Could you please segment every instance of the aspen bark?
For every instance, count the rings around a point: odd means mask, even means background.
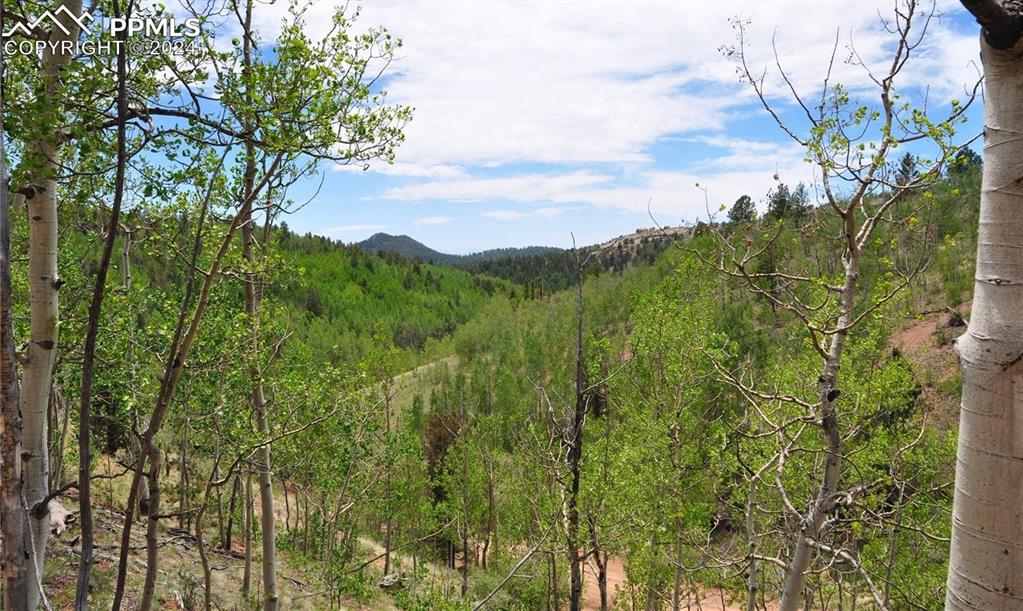
[[[278,604],[278,599],[276,579],[276,543],[273,505],[273,494],[270,467],[270,451],[269,444],[264,444],[259,450],[257,454],[260,463],[259,467],[259,478],[261,513],[262,556],[262,573],[264,585],[264,611],[276,611]],[[265,412],[266,406],[262,386],[258,385],[254,393],[256,403],[262,407],[257,409],[257,422],[261,432],[266,436],[270,436]]]
[[[799,608],[805,584],[805,578],[812,559],[812,547],[810,539],[817,539],[821,528],[829,512],[833,509],[839,480],[842,455],[842,441],[835,407],[838,396],[838,376],[854,305],[859,276],[861,251],[852,244],[843,259],[845,270],[840,301],[841,310],[829,348],[822,372],[818,382],[821,406],[821,428],[825,438],[827,455],[825,467],[820,486],[809,511],[803,520],[797,540],[795,552],[787,567],[780,608],[784,611],[794,611]],[[847,226],[847,233],[851,236],[853,232]]]
[[[749,566],[747,578],[747,592],[746,611],[756,611],[757,607],[758,579],[758,561],[755,555],[759,553],[757,536],[755,530],[755,518],[754,513],[756,506],[756,497],[760,474],[759,472],[750,480],[745,520],[749,554]]]
[[[188,436],[188,411],[186,402],[185,409],[185,418],[183,419],[180,443],[179,470],[179,509],[178,526],[182,529],[189,529],[191,520],[189,512],[191,502],[190,497],[190,492],[191,484],[189,475],[188,448],[189,443]]]
[[[972,311],[967,331],[955,344],[963,379],[951,542],[946,601],[946,609],[1023,609],[1023,399],[1023,213],[1023,43],[1018,38],[1010,48],[997,49],[986,35],[980,46],[985,79],[985,138],[976,270]]]
[[[493,465],[489,457],[487,460],[487,492],[488,508],[487,531],[482,554],[482,568],[487,571],[487,564],[489,551],[492,545],[496,546],[497,513]]]
[[[155,568],[158,562],[159,545],[160,493],[159,477],[162,464],[162,456],[160,450],[154,447],[150,454],[149,503],[147,515],[146,545],[147,555],[147,568],[139,610],[148,611],[152,608],[155,592],[157,572]]]
[[[469,448],[467,438],[462,449],[461,488],[462,520],[461,529],[461,545],[462,551],[461,586],[460,593],[463,598],[467,597],[468,585],[469,559],[468,539],[469,527],[469,519],[468,468],[468,456]],[[464,401],[460,398],[461,419],[463,428],[468,421]]]
[[[23,458],[24,498],[26,507],[33,508],[49,494],[49,467],[47,423],[48,403],[58,338],[58,292],[60,285],[57,256],[58,248],[57,179],[60,166],[60,135],[54,131],[27,145],[27,149],[38,165],[34,170],[35,179],[30,186],[31,196],[26,199],[29,221],[29,282],[30,334],[27,357],[23,368],[20,399],[23,422]],[[58,17],[69,34],[56,27],[51,35],[51,42],[42,53],[41,70],[43,93],[49,101],[60,98],[62,69],[73,60],[73,56],[63,43],[79,39],[79,28],[72,18],[65,14]],[[30,555],[28,589],[28,605],[31,610],[39,605],[41,593],[38,586],[41,579],[50,525],[49,511],[44,503],[38,509],[29,512]],[[63,0],[60,4],[76,17],[82,13],[82,0]]]
[[[121,45],[117,54],[117,154],[113,203],[99,269],[96,277],[89,312],[82,364],[82,378],[79,409],[79,472],[78,479],[81,546],[74,605],[75,611],[85,611],[88,607],[88,598],[93,558],[94,538],[91,481],[91,412],[92,392],[98,335],[107,279],[119,224],[120,213],[124,197],[126,166],[128,162],[126,126],[127,116],[127,79],[126,34],[120,36]],[[114,15],[122,15],[119,0],[113,0]],[[128,242],[126,238],[125,259],[127,255]],[[54,397],[59,395],[55,388]]]
[[[244,516],[243,537],[245,551],[242,588],[242,596],[243,602],[247,600],[251,590],[252,530],[253,510],[252,479],[251,472],[246,475],[243,515]]]
[[[203,534],[203,519],[210,504],[213,487],[219,488],[224,482],[214,483],[217,477],[220,460],[219,449],[214,457],[214,469],[211,474],[211,479],[206,483],[202,501],[196,513],[194,523],[194,530],[197,549],[199,553],[203,574],[204,610],[213,610],[212,599],[212,569],[210,565]]]
[[[683,565],[683,554],[684,550],[683,543],[683,524],[681,519],[676,516],[675,523],[676,536],[675,541],[675,559],[674,576],[671,606],[672,611],[681,611],[681,591],[684,580]],[[606,597],[606,584],[604,584],[601,593],[602,599],[602,611],[607,609],[603,602]]]
[[[392,522],[392,491],[393,487],[392,480],[393,464],[389,459],[386,464],[385,487],[385,524],[384,547],[384,575],[389,575],[391,568]],[[390,378],[385,384],[384,396],[385,402],[385,433],[389,445],[391,442],[391,431],[392,427],[391,414],[391,386],[394,378]]]
[[[285,508],[285,521],[286,533],[290,535],[291,531],[292,531],[291,522],[290,495],[288,489],[288,485],[286,480],[282,480],[282,490],[284,494]]]
[[[559,583],[557,569],[557,559],[553,552],[550,555],[550,584],[549,588],[550,598],[550,610],[559,610],[560,604]]]
[[[588,519],[592,549],[592,553],[597,570],[597,582],[600,601],[600,611],[608,611],[609,607],[609,601],[607,585],[607,574],[608,556],[607,552],[603,551],[598,539],[596,519],[591,515]],[[678,549],[681,550],[681,543]]]
[[[570,611],[580,611],[582,607],[582,571],[583,555],[579,549],[579,511],[578,502],[581,480],[581,470],[583,435],[583,427],[588,406],[584,346],[584,308],[583,281],[585,262],[578,264],[577,295],[576,377],[575,381],[576,393],[574,409],[569,415],[565,440],[568,447],[566,458],[569,480],[566,503],[566,529],[570,575]]]
[[[276,543],[272,478],[271,448],[269,443],[265,443],[257,450],[257,456],[261,515],[262,555],[261,563],[264,592],[263,611],[277,611],[278,599],[276,573]],[[244,201],[239,211],[243,236],[243,253],[248,264],[252,266],[255,262],[252,208],[257,192],[255,185],[255,147],[250,139],[246,143],[246,161],[244,179]],[[261,291],[257,286],[261,275],[254,271],[245,283],[245,310],[253,329],[252,348],[258,351],[261,341],[259,326]],[[260,368],[258,364],[251,370],[251,400],[259,432],[266,441],[271,435]],[[246,0],[243,28],[243,73],[247,75],[251,72],[253,46],[252,19],[253,1]],[[251,100],[251,92],[246,90],[246,97]]]
[[[218,514],[219,526],[221,534],[219,545],[221,550],[230,551],[232,543],[233,524],[235,511],[235,503],[237,498],[240,494],[241,486],[241,477],[240,472],[235,472],[231,493],[228,502],[226,524],[223,515],[223,510],[218,500]]]

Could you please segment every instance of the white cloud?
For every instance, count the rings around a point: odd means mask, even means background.
[[[466,176],[465,170],[459,166],[444,164],[435,164],[397,163],[372,162],[368,164],[337,164],[333,166],[334,171],[354,173],[369,171],[389,176],[420,178],[454,178]]]
[[[511,210],[497,210],[495,211],[487,211],[482,213],[482,216],[498,220],[506,221],[513,220],[520,220],[526,216],[523,212]]]
[[[566,212],[579,209],[578,207],[563,207],[559,208],[551,207],[542,207],[534,210],[533,214],[542,218],[552,219],[557,217]]]
[[[813,179],[812,167],[798,161],[793,165],[767,169],[736,171],[702,174],[685,172],[655,171],[643,173],[636,184],[576,192],[570,197],[599,209],[620,210],[637,213],[650,213],[662,224],[690,223],[718,214],[721,206],[729,207],[741,195],[750,195],[755,201],[763,198],[768,190],[777,184],[775,173],[780,181],[793,185],[799,182],[811,183]]]
[[[522,210],[501,210],[485,211],[480,215],[493,219],[506,221],[515,220],[519,220],[531,217],[547,219],[554,219],[567,212],[581,209],[577,206],[575,207],[545,207]]]
[[[472,202],[501,199],[523,203],[535,203],[565,201],[558,198],[564,193],[612,182],[613,176],[580,171],[563,174],[524,174],[501,177],[467,177],[462,179],[442,180],[407,185],[390,189],[383,194],[384,198],[407,201],[437,200],[461,202]]]
[[[387,185],[364,200],[483,202],[481,215],[497,220],[552,219],[578,206],[645,214],[648,207],[661,222],[693,221],[746,193],[759,201],[778,177],[789,185],[814,179],[799,147],[783,137],[747,86],[738,81],[735,62],[718,51],[736,40],[729,18],[739,14],[750,19],[748,55],[754,74],[766,69],[766,94],[788,120],[801,118],[786,86],[774,72],[773,45],[797,90],[811,103],[815,102],[833,49],[837,52],[830,83],[840,83],[856,94],[872,87],[867,70],[848,60],[854,48],[864,63],[876,72],[886,69],[894,40],[879,23],[879,13],[889,17],[895,0],[863,0],[845,3],[776,1],[590,3],[586,2],[429,2],[395,1],[366,3],[359,27],[383,25],[406,42],[385,84],[391,101],[416,108],[395,164],[372,164],[371,171],[385,176]],[[963,86],[976,80],[977,30],[947,16],[935,22],[896,84],[918,100],[926,93],[933,108],[953,97],[963,97]],[[335,1],[321,0],[310,6],[307,31],[314,36],[329,26]],[[286,3],[258,7],[257,15],[269,41]],[[963,10],[956,0],[938,0],[938,8],[948,14]],[[708,149],[699,162],[684,151],[687,142]],[[753,133],[737,132],[738,122],[756,127]]]
[[[716,151],[704,159],[691,165],[688,169],[690,173],[713,174],[722,172],[757,171],[773,166],[778,167],[787,167],[800,164],[805,156],[805,150],[793,141],[785,139],[778,142],[773,142],[741,139],[720,134],[700,136],[691,140],[708,146]]]
[[[431,216],[427,217],[422,217],[415,221],[415,224],[422,225],[438,225],[445,224],[453,220],[451,217],[443,216]]]
[[[630,175],[628,182],[614,181],[609,177],[582,177],[575,173],[563,175],[520,175],[497,179],[468,179],[464,181],[439,181],[403,187],[389,192],[391,198],[410,201],[428,200],[506,202],[524,204],[521,208],[490,209],[480,213],[485,217],[505,221],[533,218],[553,219],[567,212],[589,207],[604,210],[617,210],[645,214],[649,211],[666,223],[691,222],[715,213],[721,204],[728,206],[740,196],[746,194],[759,201],[779,181],[794,185],[799,182],[813,183],[813,168],[797,155],[779,153],[769,164],[757,164],[738,155],[725,155],[725,162],[701,163],[695,167],[677,171],[647,170]],[[740,148],[740,142],[732,142],[732,148]]]
[[[887,60],[894,40],[882,30],[878,14],[891,15],[893,0],[866,0],[855,2],[650,2],[625,4],[489,2],[372,2],[363,7],[359,26],[384,25],[406,43],[386,85],[393,101],[415,106],[415,115],[398,156],[399,162],[420,168],[529,162],[560,163],[637,163],[651,159],[651,146],[666,136],[720,129],[741,109],[750,110],[750,91],[738,83],[734,62],[718,50],[736,39],[728,18],[739,15],[749,18],[749,54],[754,71],[773,66],[771,39],[775,34],[779,55],[794,83],[810,97],[819,86],[837,36],[838,46],[832,81],[857,89],[870,83],[866,71],[847,61],[852,43],[867,65],[878,70]],[[961,95],[962,86],[974,74],[968,63],[977,56],[976,33],[955,31],[947,18],[932,24],[926,42],[917,51],[918,59],[900,77],[907,88],[930,87],[931,96]],[[336,2],[319,1],[309,8],[307,29],[314,35],[327,28]],[[257,17],[268,34],[278,29],[285,2],[258,10]],[[767,82],[770,97],[787,98],[789,93],[775,77]],[[942,0],[939,7],[946,12],[962,10],[955,1]]]
[[[745,193],[758,200],[779,180],[791,184],[814,181],[812,167],[804,162],[802,149],[787,142],[779,143],[740,139],[721,135],[713,135],[691,139],[720,152],[676,170],[658,170],[643,168],[620,176],[579,171],[560,174],[516,174],[495,178],[470,176],[453,180],[436,180],[405,185],[387,190],[383,197],[403,201],[506,202],[528,205],[516,210],[505,209],[484,211],[483,216],[500,220],[516,220],[532,217],[553,219],[582,205],[603,209],[613,209],[644,213],[649,209],[678,221],[706,217],[707,207],[697,183],[706,189],[713,213],[721,202],[730,203]]]

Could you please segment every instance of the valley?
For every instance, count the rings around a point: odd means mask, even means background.
[[[1023,531],[1020,527],[1023,345],[1023,4],[1014,0],[842,3],[608,3],[255,1],[34,0],[2,3],[0,68],[0,607],[6,611],[302,610],[489,611],[976,611],[1023,610]]]

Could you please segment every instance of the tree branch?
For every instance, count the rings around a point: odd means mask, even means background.
[[[1023,35],[1023,16],[1017,13],[1010,13],[997,0],[960,0],[963,5],[976,19],[983,29],[986,42],[996,49],[1004,50],[1013,47]]]

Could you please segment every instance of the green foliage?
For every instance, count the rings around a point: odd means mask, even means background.
[[[370,254],[355,246],[345,246],[317,236],[300,236],[283,231],[274,233],[287,272],[284,279],[270,286],[269,294],[289,305],[287,317],[294,319],[298,337],[319,359],[334,364],[359,362],[372,356],[371,338],[382,335],[400,351],[397,365],[407,369],[443,354],[445,340],[461,325],[474,318],[494,295],[514,295],[518,291],[510,283],[457,270],[408,260],[390,253]]]
[[[982,165],[982,160],[980,156],[970,148],[967,147],[960,150],[955,156],[949,167],[949,173],[954,176],[959,176],[977,171]]]
[[[810,478],[825,442],[816,427],[802,427],[790,441],[750,411],[752,399],[729,382],[729,374],[755,380],[766,376],[797,401],[816,402],[819,356],[792,321],[793,315],[749,294],[702,263],[714,247],[710,234],[691,240],[688,253],[666,252],[655,266],[588,276],[584,284],[587,369],[590,380],[601,380],[607,408],[589,413],[585,424],[580,512],[588,535],[594,533],[603,553],[622,560],[635,596],[671,597],[675,556],[690,568],[686,578],[739,593],[747,586],[731,569],[706,565],[708,554],[719,558],[746,548],[752,535],[765,557],[783,553],[792,542],[777,534],[795,526],[786,502],[812,497],[819,483]],[[465,528],[473,550],[489,539],[488,465],[501,465],[502,476],[494,482],[500,538],[525,544],[551,523],[558,533],[562,499],[556,480],[562,454],[551,442],[551,429],[569,410],[573,396],[574,294],[567,290],[542,301],[519,301],[500,296],[487,303],[479,317],[456,330],[453,345],[460,359],[457,373],[440,381],[432,393],[423,438],[432,484],[428,493],[446,529],[437,539],[458,547]],[[913,366],[890,347],[890,331],[904,318],[905,303],[930,303],[936,286],[944,291],[955,280],[936,266],[902,299],[869,313],[849,342],[840,380],[847,487],[855,491],[854,501],[838,509],[829,535],[851,548],[872,575],[886,574],[891,565],[893,606],[941,604],[943,574],[955,436],[929,427],[929,409]],[[927,193],[912,194],[899,204],[919,211],[932,236],[966,228],[976,194],[976,175],[951,176]],[[779,262],[838,270],[838,261],[827,259],[827,244],[795,225],[771,222],[748,228],[753,249],[768,241]],[[879,260],[864,266],[862,287],[875,301],[899,281],[891,265],[926,254],[928,242],[898,241],[882,230],[875,244]],[[552,564],[532,560],[529,579],[513,580],[496,600],[499,609],[523,599],[544,606]],[[829,574],[810,577],[809,586],[834,597],[840,579],[846,600],[858,586],[859,598],[866,594],[852,567],[838,562]],[[800,404],[784,397],[755,401],[771,422],[797,422],[806,416]],[[493,550],[490,569],[472,568],[475,597],[501,576],[499,552]],[[815,224],[816,235],[832,235],[827,218],[805,208],[803,221]],[[769,596],[780,588],[780,573],[764,568],[759,586]],[[814,304],[833,280],[826,275],[818,284],[802,289],[801,298]],[[972,249],[970,236],[947,245],[950,253]],[[744,515],[753,492],[757,509],[749,532]],[[774,457],[790,442],[798,445],[779,468]],[[563,551],[553,557],[560,579],[565,579],[567,565]],[[411,415],[427,408],[426,402],[412,398]],[[764,467],[764,476],[751,485],[750,474]],[[954,394],[954,380],[940,390]]]
[[[728,213],[728,222],[735,224],[739,224],[753,222],[756,218],[756,213],[755,204],[749,195],[744,195],[738,198]]]
[[[912,153],[906,152],[900,157],[896,174],[896,184],[901,186],[910,184],[918,177],[917,163],[917,159]]]
[[[409,571],[408,554],[437,566],[450,544],[458,554],[465,533],[473,555],[488,545],[486,569],[472,564],[469,596],[462,600],[454,573],[448,586],[430,588],[425,577],[392,597],[399,608],[463,608],[499,584],[526,546],[554,524],[548,548],[558,549],[561,498],[554,482],[561,451],[549,443],[551,423],[569,408],[573,394],[575,300],[571,290],[525,301],[513,284],[275,229],[265,254],[271,268],[260,324],[268,348],[238,357],[236,347],[245,344],[251,323],[240,313],[241,289],[231,282],[217,286],[165,443],[174,448],[186,428],[194,456],[232,455],[260,440],[248,413],[248,367],[258,362],[274,400],[272,430],[285,436],[273,444],[277,479],[315,507],[349,507],[335,518],[320,510],[279,540],[293,559],[321,575],[332,594],[367,601],[375,589],[372,572],[348,572],[366,557],[358,537],[376,537],[386,516],[397,526],[395,567]],[[592,527],[604,553],[622,560],[635,595],[671,596],[677,547],[686,566],[698,566],[708,540],[715,554],[746,545],[745,508],[750,492],[749,475],[777,453],[779,440],[747,415],[749,401],[722,377],[723,370],[765,376],[803,400],[814,400],[817,358],[785,312],[747,294],[700,261],[714,248],[710,234],[690,240],[687,253],[667,251],[652,265],[588,275],[584,284],[587,373],[601,382],[607,408],[587,415],[579,508],[588,534]],[[837,518],[843,537],[875,575],[891,566],[896,600],[939,604],[944,572],[942,538],[947,532],[954,435],[925,426],[926,407],[913,367],[889,348],[889,331],[904,317],[902,300],[872,314],[851,342],[841,381],[850,485],[863,491]],[[125,447],[125,425],[150,401],[183,288],[172,258],[187,245],[188,203],[171,212],[140,211],[127,215],[132,232],[132,283],[112,282],[99,355],[107,363],[96,379],[97,450]],[[927,203],[918,214],[937,243],[932,266],[906,299],[949,301],[968,297],[970,271],[962,262],[976,239],[966,219],[975,212],[978,178],[973,173],[950,176],[930,191],[906,198],[906,207]],[[536,555],[494,600],[494,608],[525,609],[545,605],[550,567],[567,578],[564,552]],[[398,392],[393,433],[385,436],[378,381],[454,351],[458,366],[414,379],[412,390]],[[762,234],[756,222],[744,229],[754,242],[770,239],[778,260],[822,262],[820,245],[804,238],[798,226],[768,224]],[[769,478],[757,486],[755,530],[763,554],[780,552],[788,542],[768,536],[786,507]],[[89,232],[69,232],[65,240],[66,295],[85,291],[96,251]],[[790,454],[778,477],[791,498],[807,498],[817,485],[805,477],[823,440],[806,431],[798,439],[807,452]],[[738,592],[746,587],[733,573],[708,565],[689,578]],[[895,281],[884,261],[864,268],[863,289],[880,296]],[[926,243],[894,243],[883,232],[876,243],[884,257],[916,256]],[[840,575],[848,596],[853,575],[840,565],[831,577],[813,576],[811,586],[833,592]],[[65,337],[74,342],[83,304],[67,298]],[[801,408],[775,400],[764,406],[776,420],[801,417]],[[399,328],[413,328],[429,338],[421,348],[401,345]],[[57,378],[70,396],[77,384],[74,368],[62,368]],[[896,515],[908,528],[877,528],[876,517]],[[381,464],[392,466],[392,494],[383,496]],[[196,499],[209,466],[198,465],[190,497]],[[768,593],[778,587],[777,577],[765,571],[761,587]],[[957,379],[949,379],[937,390],[955,394]],[[232,265],[241,265],[240,252],[231,251]]]
[[[766,217],[775,220],[800,219],[810,210],[810,198],[806,186],[800,182],[793,191],[784,183],[780,183],[768,193],[768,206]]]
[[[577,279],[577,254],[573,251],[553,251],[523,256],[475,259],[470,256],[468,262],[458,264],[473,272],[506,279],[525,286],[524,293],[527,299],[541,299],[573,286]],[[630,241],[620,240],[606,248],[598,250],[594,247],[579,249],[587,253],[591,253],[586,275],[595,275],[607,272],[620,274],[631,267],[652,265],[663,252],[671,247],[673,241],[655,232]]]
[[[383,233],[378,233],[357,244],[370,253],[390,252],[408,259],[463,268],[470,268],[482,262],[560,253],[562,249],[550,247],[499,248],[466,255],[455,255],[442,253],[432,249],[406,235],[395,236]]]

